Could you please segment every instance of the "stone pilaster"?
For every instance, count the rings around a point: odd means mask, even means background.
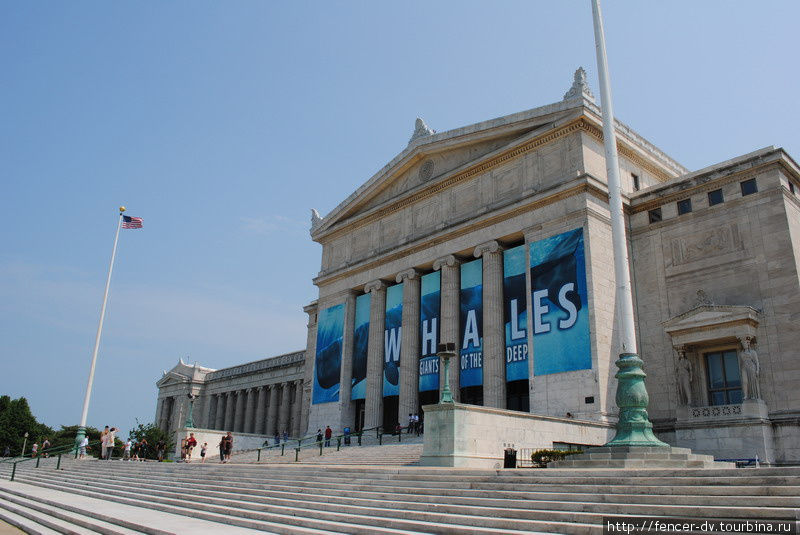
[[[433,270],[441,270],[441,343],[455,342],[457,348],[460,347],[459,338],[460,310],[459,311],[460,297],[460,261],[454,255],[448,255],[435,261],[433,265]],[[450,386],[454,401],[458,402],[460,398],[460,367],[457,357],[450,364]],[[443,367],[440,362],[440,393],[444,385],[444,378]]]
[[[278,384],[269,385],[270,392],[269,399],[269,405],[268,409],[266,434],[270,436],[274,435],[277,429],[278,423],[278,416],[277,412],[278,406]]]
[[[222,430],[229,431],[234,431],[234,423],[233,418],[234,414],[235,392],[231,391],[225,394],[226,399],[225,402],[225,416]]]
[[[504,350],[503,285],[503,259],[502,248],[498,242],[490,241],[476,247],[474,254],[475,258],[483,257],[483,393],[484,407],[506,408],[506,384]]]
[[[215,394],[217,407],[216,411],[216,415],[214,425],[214,429],[219,430],[224,429],[225,407],[225,394]]]
[[[254,433],[259,434],[265,434],[266,390],[265,386],[259,386],[257,389],[257,396],[255,416],[255,420]]]
[[[235,432],[243,432],[244,428],[245,404],[246,390],[240,390],[236,392],[235,416],[234,417],[235,422],[234,424]]]
[[[381,279],[365,285],[364,291],[371,292],[370,319],[367,364],[367,383],[365,401],[365,428],[373,428],[382,424],[383,398],[383,369],[386,292],[386,285]]]
[[[316,348],[317,320],[318,307],[316,301],[303,308],[309,318],[307,326],[307,337],[304,372],[303,380],[302,384],[303,388],[300,407],[301,414],[300,431],[299,435],[305,435],[308,431],[308,420],[311,407],[311,397]]]
[[[281,402],[279,410],[279,419],[278,430],[281,435],[285,432],[288,432],[288,428],[290,412],[290,383],[282,383],[282,389]]]
[[[349,426],[352,428],[355,417],[351,401],[353,350],[353,341],[355,326],[355,318],[356,292],[351,292],[346,296],[345,307],[345,312],[342,348],[342,360],[340,380],[340,391],[339,402],[341,414],[340,422],[342,427]]]
[[[418,413],[419,369],[419,329],[420,307],[420,277],[418,271],[412,268],[399,273],[396,278],[396,282],[403,284],[402,326],[401,349],[399,372],[399,392],[398,421],[402,424],[408,420],[408,414]]]
[[[295,397],[292,409],[292,424],[291,437],[300,438],[302,433],[301,428],[301,419],[302,397],[302,380],[295,380]]]

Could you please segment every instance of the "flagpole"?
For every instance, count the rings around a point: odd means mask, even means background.
[[[604,141],[608,186],[616,287],[616,300],[620,353],[615,365],[620,369],[615,376],[618,380],[615,398],[619,413],[615,436],[606,446],[669,446],[655,437],[647,411],[649,399],[644,382],[646,375],[642,369],[643,362],[637,354],[637,348],[629,262],[622,197],[611,90],[602,17],[599,0],[592,0],[592,8],[601,99]]]
[[[88,411],[97,359],[108,296],[109,292],[112,273],[118,242],[123,215],[125,208],[121,206],[119,216],[108,272],[100,315],[92,357],[87,385],[82,411],[80,422],[76,438],[76,447],[79,446],[85,435]]]

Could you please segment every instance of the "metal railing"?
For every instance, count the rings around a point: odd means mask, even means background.
[[[74,455],[77,459],[80,449],[76,444],[71,444],[55,448],[49,448],[45,451],[34,454],[30,453],[26,456],[6,459],[0,462],[8,463],[12,463],[12,468],[10,477],[10,481],[14,481],[16,475],[17,465],[24,462],[36,461],[35,468],[39,468],[41,463],[42,459],[56,459],[56,470],[60,469],[63,455]],[[99,445],[102,441],[97,441],[87,444],[87,447]]]
[[[374,431],[379,445],[383,445],[384,437],[388,435],[391,436],[397,436],[398,442],[402,442],[404,431],[408,432],[408,427],[401,427],[392,432],[383,432],[380,427],[374,427],[361,430],[354,433],[344,434],[332,435],[330,439],[323,438],[319,441],[316,435],[307,436],[300,439],[291,439],[279,444],[270,445],[257,449],[257,462],[261,462],[262,451],[276,451],[280,448],[280,456],[285,456],[287,444],[291,442],[298,442],[293,447],[295,454],[294,462],[298,462],[301,450],[305,449],[318,448],[320,457],[324,454],[326,448],[332,448],[332,441],[336,441],[336,451],[340,451],[343,444],[348,445],[355,441],[359,447],[363,445],[363,438],[365,434]]]

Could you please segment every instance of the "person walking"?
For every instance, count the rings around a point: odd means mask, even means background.
[[[113,450],[115,446],[115,433],[119,430],[113,426],[106,435],[106,460],[110,461],[113,454]]]
[[[142,462],[146,459],[148,448],[149,445],[146,439],[147,438],[142,438],[142,439],[139,443],[139,449],[138,453],[139,461]]]
[[[157,454],[157,459],[160,463],[161,462],[163,461],[164,453],[165,453],[166,445],[165,441],[162,439],[163,440],[159,440],[156,444]]]
[[[79,446],[79,459],[83,460],[86,456],[89,440],[88,436],[84,436]]]
[[[101,451],[101,459],[106,459],[106,452],[107,444],[106,437],[109,432],[109,426],[105,426],[104,430],[100,433]]]
[[[197,445],[197,441],[194,436],[194,433],[190,433],[189,437],[186,440],[186,463],[190,462],[193,450]]]
[[[42,444],[42,454],[46,459],[49,455],[48,449],[50,448],[50,441],[46,438],[45,438]]]
[[[316,440],[317,444],[322,444],[323,438],[322,430],[320,429],[319,428],[316,436]]]
[[[220,441],[218,445],[220,457],[220,462],[223,463],[225,462],[225,454],[227,438],[224,434],[220,440]]]
[[[123,447],[123,451],[122,460],[125,461],[129,461],[131,457],[132,442],[129,438],[124,444]]]
[[[201,464],[204,464],[208,447],[208,446],[207,442],[204,442],[201,447],[200,453],[201,459]]]

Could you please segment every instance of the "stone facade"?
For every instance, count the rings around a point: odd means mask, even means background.
[[[292,437],[301,437],[302,420],[301,415],[305,351],[300,351],[228,368],[217,370],[186,364],[182,360],[170,371],[166,371],[157,383],[159,393],[155,420],[162,429],[171,433],[184,428],[190,405],[189,395],[195,395],[192,412],[195,429],[230,431],[237,433],[272,437],[276,432],[281,435],[285,432]]]
[[[601,111],[577,73],[575,85],[560,102],[450,131],[436,133],[420,121],[408,147],[323,218],[312,212],[311,238],[322,245],[321,268],[313,283],[319,287],[319,298],[305,308],[309,318],[306,352],[292,368],[292,379],[302,385],[289,399],[297,399],[299,434],[324,428],[392,426],[436,400],[422,397],[415,386],[419,382],[421,278],[440,272],[439,342],[460,342],[465,323],[460,317],[461,267],[478,258],[482,263],[482,386],[459,385],[459,365],[451,367],[450,384],[455,399],[500,410],[514,408],[548,418],[572,418],[604,430],[616,422],[614,363],[619,353],[615,315],[615,287]],[[644,360],[650,399],[649,413],[658,435],[669,443],[726,458],[753,458],[772,463],[800,462],[800,390],[795,388],[800,372],[800,168],[782,149],[769,147],[692,173],[624,124],[616,123],[640,358]],[[553,373],[537,373],[537,302],[532,298],[531,245],[580,228],[584,245],[590,365]],[[525,297],[528,379],[514,384],[506,379],[504,250],[525,245]],[[387,291],[402,282],[402,333],[396,370],[397,393],[386,397],[385,368],[391,359],[388,328]],[[230,381],[213,380],[219,372],[178,370],[186,379],[180,392],[197,391],[203,399],[230,391]],[[329,399],[315,398],[318,367],[338,360],[338,386],[325,388]],[[356,300],[367,293],[370,297],[368,341],[356,341]],[[338,339],[333,343],[320,329],[321,316],[339,309]],[[355,354],[363,348],[366,378],[356,393]],[[263,386],[245,381],[237,389]],[[165,382],[164,392],[177,388]]]

